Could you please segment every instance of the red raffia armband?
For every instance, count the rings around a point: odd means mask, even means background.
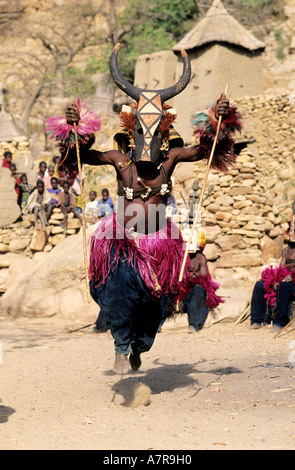
[[[48,134],[49,138],[54,140],[58,143],[61,156],[61,161],[59,164],[59,170],[65,170],[69,176],[69,180],[72,182],[78,173],[76,155],[74,156],[73,151],[70,156],[68,151],[75,147],[75,133],[73,125],[68,124],[65,116],[52,116],[47,118],[45,122],[46,124],[45,130]],[[79,145],[80,147],[89,148],[95,142],[94,132],[99,131],[101,126],[100,116],[92,111],[88,111],[86,105],[81,103],[78,97],[76,104],[80,117],[80,119],[76,127]]]
[[[74,126],[68,124],[65,116],[54,116],[46,118],[46,123],[45,132],[48,132],[49,138],[53,139],[63,146],[69,148],[73,148],[75,145],[75,139]],[[77,99],[76,105],[80,115],[80,119],[76,127],[79,141],[89,135],[94,134],[94,132],[99,131],[101,126],[100,116],[92,111],[88,111],[85,104],[81,104],[80,99]]]
[[[212,162],[212,168],[223,171],[228,171],[228,167],[232,166],[236,160],[236,156],[233,151],[234,143],[235,141],[233,136],[236,131],[241,131],[242,127],[241,116],[236,107],[233,106],[229,108],[228,115],[221,123],[214,156]],[[202,112],[195,114],[192,123],[194,129],[194,133],[199,139],[199,150],[201,155],[208,160],[209,159],[218,124],[218,121],[215,116],[215,106],[212,106],[208,111],[208,113]]]

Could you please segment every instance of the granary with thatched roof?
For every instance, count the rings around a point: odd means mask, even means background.
[[[186,50],[191,61],[192,71],[191,81],[187,88],[179,95],[174,98],[169,104],[175,107],[178,113],[177,126],[175,126],[187,143],[191,142],[191,116],[197,111],[213,103],[220,95],[228,83],[228,94],[231,99],[248,95],[257,95],[263,93],[263,70],[262,55],[265,45],[240,24],[235,18],[228,13],[222,4],[221,0],[214,0],[206,15],[173,47],[173,51],[163,51],[139,57],[135,73],[135,85],[145,88],[165,88],[175,82],[181,74],[182,64],[180,53],[181,49]]]

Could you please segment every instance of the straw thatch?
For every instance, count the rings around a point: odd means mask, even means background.
[[[223,42],[239,46],[251,51],[257,51],[265,48],[265,44],[259,40],[243,27],[236,19],[229,15],[225,8],[223,6],[221,0],[214,0],[210,8],[207,13],[199,23],[190,31],[186,34],[178,44],[173,47],[173,51],[180,51],[181,49],[190,50],[212,42]]]

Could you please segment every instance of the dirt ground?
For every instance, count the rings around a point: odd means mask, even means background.
[[[90,333],[91,327],[77,332],[68,332],[79,327],[81,323],[55,319],[0,319],[0,329],[2,349],[2,363],[0,367],[0,449],[5,450],[169,450],[295,450],[295,370],[288,360],[295,336],[294,332],[274,338],[268,327],[260,330],[249,330],[247,321],[237,325],[233,323],[218,323],[195,334],[188,334],[185,315],[178,320],[165,324],[162,332],[158,334],[153,348],[142,356],[142,368],[137,372],[117,377],[112,371],[114,351],[112,338],[109,332],[98,335]]]

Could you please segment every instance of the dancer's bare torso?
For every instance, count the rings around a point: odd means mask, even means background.
[[[132,179],[132,190],[142,190],[145,188],[152,188],[160,186],[164,183],[163,171],[154,163],[150,162],[136,163],[130,163],[130,156],[122,153],[116,150],[102,152],[95,150],[89,150],[81,154],[81,162],[85,164],[94,165],[110,165],[115,168],[117,177],[118,189],[129,188]],[[165,211],[169,194],[164,195],[156,194],[143,199],[141,196],[129,199],[125,196],[121,196],[118,202],[119,206],[118,211],[119,222],[129,229],[134,228],[135,231],[142,233],[153,233],[166,226],[167,222]],[[202,159],[202,155],[198,153],[198,146],[194,146],[189,148],[175,148],[168,152],[167,157],[162,163],[163,168],[166,176],[166,181],[170,179],[177,164],[183,162],[194,162]]]
[[[130,187],[130,171],[129,167],[131,164],[132,176],[132,185],[131,189],[136,190],[145,187],[155,187],[160,186],[164,183],[163,172],[159,169],[159,165],[152,162],[139,162],[130,164],[130,156],[122,153],[116,150],[111,150],[106,152],[102,152],[95,150],[84,150],[81,150],[81,161],[86,164],[93,165],[110,165],[114,167],[116,171],[118,186],[119,189]],[[118,212],[120,218],[119,222],[129,229],[133,227],[135,231],[142,233],[153,233],[166,226],[165,208],[167,205],[168,194],[164,195],[154,194],[145,199],[141,197],[133,197],[131,200],[123,195],[123,203]],[[200,151],[198,145],[187,148],[174,148],[169,151],[162,163],[166,176],[166,182],[170,179],[177,164],[184,162],[195,162],[204,158]],[[70,105],[66,111],[67,122],[71,125],[78,123],[80,117],[76,105]],[[222,96],[219,101],[216,109],[217,117],[226,118],[229,108],[229,101]]]

